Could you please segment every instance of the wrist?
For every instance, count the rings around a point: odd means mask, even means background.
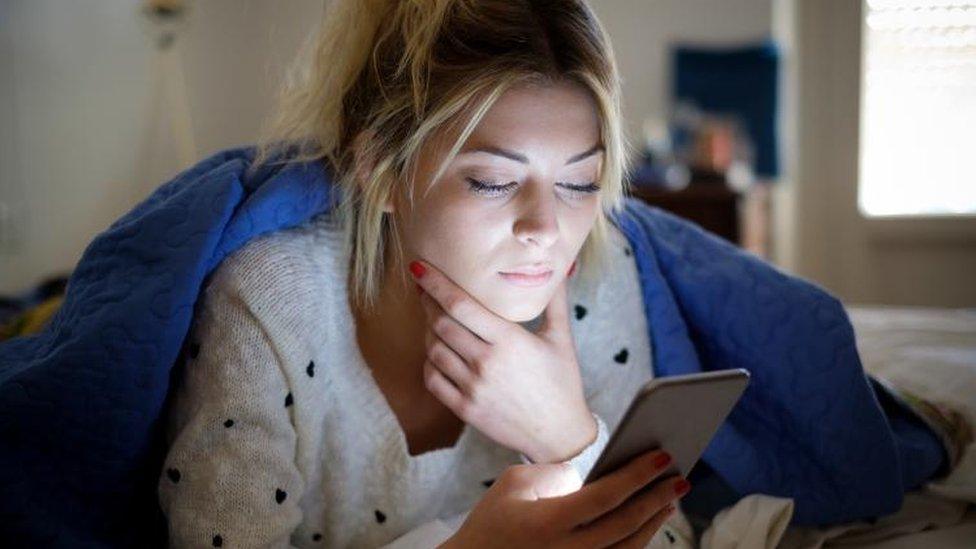
[[[581,426],[571,431],[558,431],[564,433],[572,433],[571,435],[563,436],[559,440],[552,444],[540,446],[523,453],[535,463],[555,463],[568,461],[579,454],[585,449],[596,441],[599,433],[599,428],[593,413],[586,409],[586,420],[574,423]]]

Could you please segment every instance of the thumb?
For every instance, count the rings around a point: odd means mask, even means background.
[[[557,287],[555,292],[544,312],[544,317],[540,332],[544,337],[552,341],[566,340],[571,337],[568,308],[567,285],[566,278]]]

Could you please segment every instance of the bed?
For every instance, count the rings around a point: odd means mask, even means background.
[[[847,309],[855,330],[858,348],[865,368],[868,372],[935,402],[949,406],[961,412],[970,425],[976,425],[976,309],[965,309],[848,305]],[[830,539],[822,544],[875,549],[895,549],[923,547],[976,548],[976,445],[969,444],[959,464],[946,478],[928,484],[924,489],[907,495],[906,504],[900,512],[873,525],[864,524]],[[818,547],[817,542],[804,544],[794,535],[792,545],[788,535],[781,546]]]

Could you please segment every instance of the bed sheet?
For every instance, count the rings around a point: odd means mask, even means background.
[[[971,549],[976,546],[976,510],[971,509],[961,522],[951,526],[898,536],[874,543],[855,545],[847,545],[844,547],[863,549],[909,549],[928,548],[951,549]]]
[[[955,408],[966,418],[971,426],[976,426],[976,309],[955,309],[864,306],[848,307],[862,361],[867,371],[932,401]],[[957,467],[945,480],[928,484],[929,490],[946,496],[976,502],[976,447],[970,443]]]
[[[849,305],[847,309],[855,332],[859,354],[867,371],[928,399],[954,408],[963,414],[971,426],[976,426],[976,308],[949,308]],[[866,549],[898,549],[912,547],[976,548],[976,471],[976,446],[969,444],[956,468],[944,479],[928,483],[925,488],[926,493],[957,501],[970,501],[969,508],[957,524],[869,543],[846,545]]]

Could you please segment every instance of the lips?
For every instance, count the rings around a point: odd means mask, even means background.
[[[539,286],[548,282],[552,275],[553,271],[549,264],[537,263],[538,264],[524,265],[520,266],[509,271],[502,271],[498,274],[508,282],[518,286],[528,287]]]
[[[552,271],[552,267],[546,263],[536,263],[532,264],[522,265],[512,269],[500,272],[504,274],[537,275]]]

